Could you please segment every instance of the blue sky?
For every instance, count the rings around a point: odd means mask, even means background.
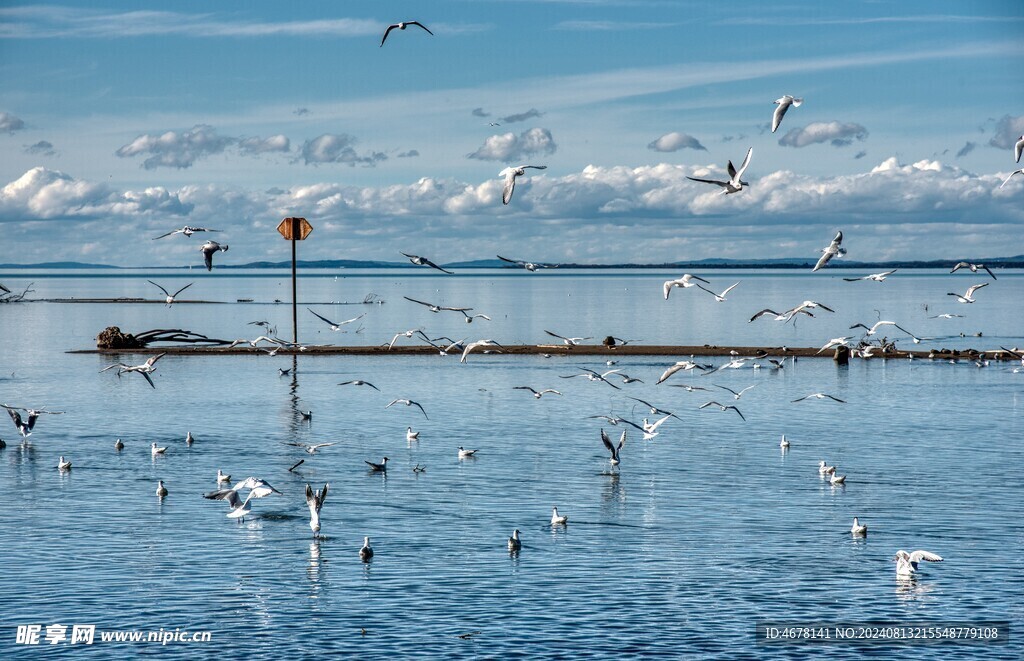
[[[302,257],[399,259],[398,250],[423,254],[439,262],[506,255],[538,261],[657,262],[707,257],[811,256],[842,228],[852,260],[1020,255],[1024,224],[1024,176],[998,187],[1015,168],[1011,146],[1024,131],[1024,6],[1019,2],[653,2],[464,0],[431,2],[163,3],[0,4],[0,221],[6,240],[18,243],[17,261],[77,260],[135,265],[199,263],[198,237],[150,238],[186,224],[221,228],[227,263],[287,259],[287,246],[272,230],[287,215],[305,215],[317,229],[301,249]],[[750,188],[729,197],[684,177],[720,177],[728,160],[740,161],[751,146]],[[511,205],[502,207],[500,171],[511,162],[548,165],[520,180]],[[785,94],[806,98],[773,135],[768,128],[776,99]],[[387,23],[421,20],[435,35],[411,27],[378,46]]]

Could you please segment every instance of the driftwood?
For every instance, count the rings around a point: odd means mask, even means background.
[[[154,343],[161,342],[168,342],[192,344],[204,344],[215,346],[231,344],[227,341],[210,337],[182,329],[153,329],[138,334],[122,333],[119,327],[114,326],[104,329],[97,338],[97,349],[134,349],[145,348]]]
[[[20,294],[14,293],[6,287],[0,284],[0,303],[11,303],[23,301],[27,294],[35,291],[29,288],[35,283],[30,283]]]

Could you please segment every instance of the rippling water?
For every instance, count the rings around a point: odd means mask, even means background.
[[[16,624],[95,624],[99,630],[209,630],[212,643],[171,644],[158,651],[187,657],[218,652],[294,657],[332,651],[367,657],[402,655],[445,657],[683,655],[732,659],[808,653],[810,648],[755,645],[755,621],[1011,621],[1016,636],[1009,647],[956,647],[954,651],[989,658],[1019,658],[1024,617],[1020,469],[1024,464],[1024,376],[1006,365],[875,359],[838,369],[830,360],[787,361],[784,370],[726,370],[707,377],[680,374],[653,385],[672,357],[624,357],[615,367],[643,380],[620,390],[563,375],[611,368],[595,358],[472,356],[465,365],[450,357],[163,357],[153,389],[134,375],[97,374],[111,358],[62,352],[91,346],[98,331],[115,322],[127,331],[174,326],[227,338],[257,335],[246,322],[266,317],[286,332],[290,293],[286,276],[206,278],[185,293],[208,300],[257,299],[251,304],[153,306],[38,303],[0,306],[0,402],[68,411],[40,419],[28,445],[20,446],[13,425],[0,422],[0,495],[2,655],[36,656],[40,650],[14,644]],[[713,272],[716,291],[741,280],[724,304],[697,290],[677,290],[664,302],[659,283],[675,274],[650,272],[507,274],[437,277],[404,272],[304,278],[299,291],[304,302],[358,301],[371,291],[388,301],[376,306],[312,306],[337,321],[366,311],[361,333],[331,333],[305,312],[299,330],[306,342],[377,344],[408,328],[508,342],[539,342],[544,328],[563,334],[632,337],[651,343],[817,345],[878,313],[950,348],[1020,345],[1024,276],[1007,272],[967,307],[944,295],[976,281],[937,273],[898,274],[884,283],[853,283],[792,273]],[[153,296],[145,277],[4,277],[12,289],[35,278],[36,297]],[[638,420],[649,413],[629,395],[678,412],[650,442],[631,432],[615,471],[598,437],[602,425],[617,438],[620,429],[586,416],[612,413]],[[225,504],[204,499],[219,468],[239,479],[260,475],[284,493],[256,501],[244,524],[227,519]],[[790,325],[746,322],[761,307],[791,307],[810,297],[838,310]],[[899,549],[927,549],[944,556],[909,584],[896,581],[892,556]],[[444,304],[473,306],[495,320],[468,324],[402,301],[402,294]],[[320,542],[312,540],[302,490],[330,482]],[[888,649],[903,658],[947,658],[954,647],[917,645]],[[160,645],[97,643],[85,655],[148,653]],[[834,488],[817,476],[822,458],[848,476],[846,487]],[[711,399],[738,405],[747,418],[698,406]],[[311,457],[284,442],[337,442]],[[553,387],[565,394],[536,400],[516,386]],[[430,419],[412,408],[383,406],[396,396],[421,401]],[[515,527],[522,531],[523,550],[510,558],[504,542]],[[813,650],[850,659],[862,653],[854,646],[832,646]],[[377,555],[366,565],[357,558],[363,536],[369,536]],[[854,515],[870,526],[866,540],[848,534]],[[791,400],[821,390],[848,402]],[[553,504],[570,519],[566,528],[547,525]],[[334,384],[354,377],[372,381],[381,391]],[[751,389],[738,401],[710,384]],[[364,470],[387,454],[387,477]],[[668,387],[672,382],[708,386],[714,393]],[[479,450],[477,459],[458,460],[459,445]],[[69,474],[54,468],[61,453],[75,464]],[[149,443],[169,446],[166,456],[151,458]],[[927,319],[945,311],[968,314],[965,319]],[[154,492],[160,478],[171,492],[162,502]],[[189,279],[152,277],[177,289]],[[420,441],[406,443],[406,426],[420,430]],[[786,454],[778,446],[782,432],[793,442]],[[83,654],[65,643],[56,652]]]

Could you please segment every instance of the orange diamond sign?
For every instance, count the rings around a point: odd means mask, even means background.
[[[280,234],[287,240],[304,240],[312,232],[313,228],[309,222],[304,218],[289,217],[282,220],[277,229]]]

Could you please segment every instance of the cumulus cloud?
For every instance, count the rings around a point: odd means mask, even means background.
[[[866,128],[856,123],[843,123],[836,121],[811,123],[805,127],[792,129],[777,142],[782,146],[803,147],[813,144],[828,142],[837,147],[848,146],[855,140],[862,141],[867,138],[868,132]]]
[[[648,149],[660,152],[674,152],[684,148],[707,151],[705,147],[694,137],[687,134],[676,132],[671,132],[662,136],[648,144]]]
[[[525,112],[509,115],[501,118],[501,121],[508,123],[513,123],[525,121],[534,118],[539,118],[544,114],[535,109],[531,109]]]
[[[473,109],[471,114],[474,116],[483,118],[491,116],[491,113],[486,113],[482,107],[477,108]]]
[[[24,151],[29,154],[45,156],[55,156],[56,152],[52,144],[45,140],[41,140],[33,144],[25,147]]]
[[[553,154],[558,148],[549,130],[542,128],[531,128],[517,136],[512,132],[488,137],[482,146],[466,157],[473,159],[508,162],[539,154]]]
[[[290,151],[290,140],[285,136],[280,134],[263,139],[257,137],[243,138],[238,141],[238,148],[244,153],[255,155],[266,153],[279,152],[286,152]]]
[[[996,122],[995,133],[989,141],[988,145],[1003,149],[1009,149],[1013,147],[1021,135],[1024,134],[1024,116],[1013,116],[1005,115]]]
[[[407,151],[399,153],[397,156],[399,158],[405,158],[416,157],[420,155],[417,149],[412,149]]]
[[[12,114],[5,112],[0,112],[0,132],[13,133],[24,128],[24,121]]]
[[[955,157],[960,158],[970,153],[977,147],[977,143],[967,141],[963,147],[956,153]]]
[[[353,136],[346,134],[324,134],[316,138],[305,142],[301,149],[301,158],[306,164],[337,163],[343,163],[352,166],[359,165],[373,166],[378,162],[388,159],[385,154],[378,152],[373,152],[361,155],[357,153],[354,147],[357,141]]]
[[[150,154],[143,162],[142,167],[149,170],[161,167],[172,167],[182,169],[191,167],[197,159],[214,154],[220,153],[233,142],[232,138],[220,136],[211,125],[196,125],[192,129],[180,132],[168,131],[160,135],[144,134],[115,151],[117,156],[124,158],[140,155]]]

